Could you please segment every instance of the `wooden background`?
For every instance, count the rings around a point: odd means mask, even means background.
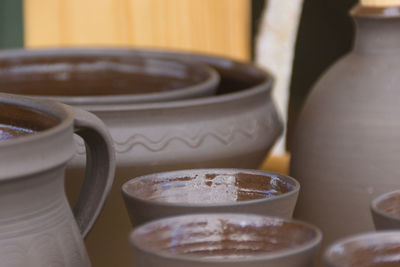
[[[24,0],[24,9],[25,47],[74,46],[127,46],[176,49],[213,54],[244,60],[250,59],[250,32],[251,0],[105,0]]]

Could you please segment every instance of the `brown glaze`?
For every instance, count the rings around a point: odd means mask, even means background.
[[[400,243],[394,244],[386,244],[382,243],[371,246],[366,246],[361,243],[355,242],[354,243],[345,245],[343,248],[345,250],[341,253],[335,254],[332,255],[332,260],[336,262],[337,266],[356,267],[396,267],[400,266]],[[350,250],[350,252],[346,252],[346,250]]]
[[[364,267],[396,267],[400,266],[400,244],[394,244],[390,245],[385,245],[382,247],[373,247],[355,250],[353,254],[349,261],[348,266],[355,267],[363,266]]]
[[[377,209],[389,215],[397,217],[400,219],[400,193],[395,194],[389,196],[389,197],[383,200],[377,204]]]
[[[219,58],[208,56],[178,52],[179,53],[153,50],[155,51],[137,50],[135,51],[138,53],[145,56],[160,56],[174,59],[175,58],[183,59],[190,62],[199,62],[210,66],[218,72],[221,78],[217,91],[217,95],[221,95],[238,92],[256,87],[266,82],[270,78],[265,75],[264,70],[258,68],[252,65],[252,68],[248,68],[245,63],[228,59]]]
[[[59,120],[56,118],[43,112],[34,109],[8,104],[0,103],[0,141],[2,141],[17,137],[23,136],[36,133],[36,132],[45,130],[55,126],[59,123]]]
[[[172,254],[187,255],[195,257],[208,258],[243,258],[296,248],[309,242],[316,238],[315,231],[304,225],[297,223],[274,218],[239,216],[217,216],[202,215],[198,216],[177,217],[169,219],[157,221],[139,228],[133,235],[137,244],[146,249],[154,251],[159,251]]]
[[[151,177],[132,182],[126,189],[130,194],[139,198],[154,201],[174,203],[209,204],[215,204],[228,203],[268,198],[283,194],[293,190],[295,186],[280,178],[246,173],[222,174],[217,174],[210,173],[206,174],[199,174],[191,176],[177,177]]]
[[[217,90],[217,95],[222,95],[237,92],[258,86],[266,82],[268,78],[263,71],[254,67],[250,70],[246,65],[239,62],[224,59],[222,60],[217,58],[200,55],[192,54],[176,53],[178,54],[162,52],[163,57],[164,56],[169,54],[169,57],[174,58],[182,58],[189,61],[194,61],[203,63],[209,65],[216,70],[219,74],[221,78],[220,83]],[[145,54],[156,55],[160,55],[160,52],[142,52]]]
[[[1,124],[0,122],[0,141],[2,141],[14,138],[31,134],[36,133],[33,130],[9,125]]]
[[[44,96],[91,96],[137,94],[155,93],[182,89],[207,80],[209,74],[190,65],[183,64],[178,61],[153,59],[149,59],[133,55],[124,57],[107,55],[61,55],[22,57],[15,59],[1,59],[0,64],[0,91],[9,93]]]

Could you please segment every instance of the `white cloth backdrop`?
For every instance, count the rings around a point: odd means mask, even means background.
[[[283,135],[274,147],[273,154],[285,154],[285,146],[286,124],[287,120],[289,92],[292,69],[295,45],[300,18],[303,4],[303,0],[267,0],[259,27],[256,46],[256,63],[260,66],[268,69],[275,75],[275,84],[273,94],[274,99],[281,116],[284,120],[285,126],[285,131]]]

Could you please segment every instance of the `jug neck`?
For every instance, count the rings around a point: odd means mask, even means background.
[[[354,44],[354,51],[361,53],[380,54],[387,54],[396,51],[400,51],[400,7],[378,8],[369,8],[358,5],[350,12],[355,22],[356,28],[356,36]]]

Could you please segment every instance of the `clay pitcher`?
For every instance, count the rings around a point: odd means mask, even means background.
[[[48,100],[37,100],[0,93],[0,258],[1,266],[14,267],[41,267],[45,266],[80,267],[91,266],[83,242],[83,237],[89,232],[100,212],[113,181],[115,165],[112,143],[106,128],[98,118],[87,112]],[[82,137],[86,143],[87,156],[86,177],[78,200],[72,212],[64,193],[64,172],[68,161],[73,157],[75,150],[73,134],[74,132]]]
[[[346,236],[374,230],[369,207],[372,200],[381,194],[400,187],[400,169],[399,165],[400,147],[400,7],[372,7],[359,4],[350,12],[356,24],[356,35],[353,51],[341,59],[322,76],[310,94],[300,115],[292,144],[291,175],[299,180],[302,187],[295,213],[295,217],[314,224],[324,230],[324,245]]]

